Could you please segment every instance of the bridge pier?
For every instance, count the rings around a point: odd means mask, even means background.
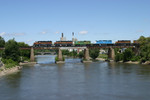
[[[34,55],[34,51],[33,47],[31,47],[30,58],[30,62],[34,62],[35,60]]]
[[[63,61],[63,58],[61,49],[59,49],[58,55],[58,59],[59,61]]]
[[[89,49],[87,48],[85,49],[84,50],[84,59],[81,61],[84,63],[88,62],[92,62],[90,59],[89,53]]]
[[[58,61],[54,61],[57,63],[64,63],[62,52],[60,48],[59,47],[58,56]]]
[[[108,59],[113,60],[115,60],[115,53],[114,48],[109,48],[108,51]]]

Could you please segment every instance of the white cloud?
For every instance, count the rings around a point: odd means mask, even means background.
[[[24,33],[13,33],[9,35],[18,36],[22,36],[26,34]]]
[[[31,47],[33,44],[33,40],[26,40],[26,43],[30,45]]]
[[[6,32],[2,32],[1,34],[0,32],[0,36],[2,36],[6,35]]]
[[[143,33],[145,31],[141,30],[137,30],[136,33]]]
[[[87,34],[89,32],[87,31],[80,31],[79,34]]]
[[[39,33],[43,34],[47,34],[49,32],[45,31],[43,31]]]
[[[34,40],[28,40],[25,42],[32,42]]]
[[[0,36],[22,36],[26,34],[24,33],[10,33],[2,32],[1,34],[0,32]]]
[[[54,32],[57,34],[60,32],[58,31]]]

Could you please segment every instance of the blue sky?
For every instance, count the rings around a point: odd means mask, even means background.
[[[72,37],[70,33],[75,32],[75,37],[79,40],[90,40],[93,42],[96,40],[101,40],[105,39],[105,40],[109,39],[114,41],[121,40],[131,40],[138,39],[142,35],[147,37],[150,36],[150,0],[0,0],[0,34],[6,41],[10,39],[15,38],[15,40],[19,42],[23,41],[31,45],[34,42],[40,40],[52,40],[53,42],[60,39],[61,33],[63,32],[66,38],[70,41]]]

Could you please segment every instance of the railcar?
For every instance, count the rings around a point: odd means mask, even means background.
[[[51,47],[52,45],[52,41],[38,41],[36,42],[35,42],[33,46],[36,47]]]
[[[112,44],[112,40],[96,40],[96,44]]]
[[[91,41],[75,41],[74,44],[76,46],[90,46],[91,45]]]
[[[133,40],[133,41],[132,45],[135,46],[139,46],[139,44],[138,40]]]
[[[119,41],[115,42],[115,45],[118,46],[131,46],[131,40],[117,40]]]
[[[94,46],[102,46],[100,47],[109,46],[113,46],[112,40],[96,40],[96,44],[95,42]]]
[[[73,44],[73,42],[71,41],[57,41],[53,44],[57,47],[62,46],[67,47],[68,46],[72,46]]]
[[[133,43],[137,43],[138,44],[139,43],[138,40],[133,40]]]

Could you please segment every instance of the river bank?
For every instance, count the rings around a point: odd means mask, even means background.
[[[20,62],[19,64],[20,66],[24,65],[33,64],[37,64],[37,62],[30,62],[26,61],[28,62]]]
[[[19,66],[17,66],[10,68],[5,68],[5,67],[4,63],[3,66],[0,67],[0,77],[6,75],[18,72],[22,69],[22,65],[32,64],[36,64],[36,62],[22,62],[24,63],[19,63]]]
[[[138,61],[133,61],[135,62],[131,61],[123,62],[124,61],[119,61],[119,63],[123,63],[134,64],[139,64],[141,63]],[[150,65],[150,61],[146,61],[146,62],[140,64],[144,65]],[[100,58],[96,58],[96,60],[103,61],[108,61],[106,59]],[[113,61],[112,59],[111,61]]]
[[[19,71],[22,69],[22,66],[16,66],[12,68],[5,68],[5,65],[3,65],[0,69],[0,77],[6,75],[18,72]]]

